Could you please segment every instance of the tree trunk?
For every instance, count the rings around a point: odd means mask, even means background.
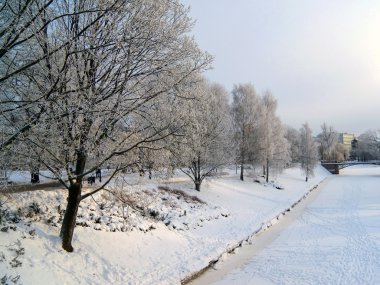
[[[308,177],[307,175],[305,181],[308,182]]]
[[[196,191],[200,191],[200,187],[201,185],[200,181],[196,181],[194,182],[195,184],[195,189]]]
[[[81,190],[82,186],[81,182],[76,182],[69,186],[69,192],[68,201],[64,217],[61,228],[60,235],[62,242],[62,248],[70,253],[74,250],[72,246],[72,241],[75,225],[76,227],[76,220],[78,208],[79,204],[81,200]]]
[[[78,208],[81,199],[82,181],[82,177],[77,177],[77,180],[70,181],[69,192],[66,209],[60,232],[60,236],[62,240],[62,248],[70,253],[74,250],[72,246],[72,241],[75,225],[76,227],[76,220]],[[77,155],[76,168],[75,170],[77,175],[83,174],[85,167],[86,161],[86,157],[82,151],[78,151]]]
[[[198,154],[197,159],[195,162],[195,174],[196,172],[195,178],[195,182],[194,180],[195,185],[195,189],[196,191],[200,191],[201,181],[201,161],[200,154]]]
[[[241,181],[244,181],[244,171],[245,157],[245,153],[244,146],[240,146],[240,161],[241,165],[240,178]],[[243,142],[245,137],[244,130],[243,128],[243,130],[242,138]]]
[[[266,165],[266,181],[268,184],[269,180],[269,161],[267,158]]]

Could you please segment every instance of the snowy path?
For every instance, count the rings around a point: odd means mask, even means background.
[[[341,176],[332,177],[324,186],[315,200],[306,207],[302,215],[287,228],[280,235],[271,245],[265,248],[244,265],[234,269],[214,284],[369,284],[378,284],[380,276],[380,167],[364,167],[356,166],[343,171]]]

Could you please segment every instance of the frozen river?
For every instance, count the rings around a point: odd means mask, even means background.
[[[217,270],[211,270],[192,284],[331,284],[380,284],[380,166],[354,166],[341,171],[341,175],[329,178],[300,208],[267,232],[258,237],[253,246],[244,247],[236,254],[227,259]]]

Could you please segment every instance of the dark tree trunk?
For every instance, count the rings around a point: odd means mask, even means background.
[[[62,248],[70,253],[74,250],[72,246],[72,241],[75,225],[76,227],[76,220],[78,208],[81,200],[82,181],[82,177],[80,176],[75,180],[70,181],[69,192],[66,209],[60,232],[60,236],[62,240]],[[83,152],[78,151],[77,155],[76,168],[75,170],[77,175],[80,175],[84,173],[85,166],[86,162],[86,157]]]
[[[266,181],[268,184],[269,180],[269,161],[267,158],[266,165]]]
[[[201,183],[202,183],[201,172],[201,161],[200,154],[198,154],[196,159],[193,160],[192,165],[194,176],[194,177],[193,181],[195,186],[195,190],[200,191]]]
[[[62,245],[63,249],[69,252],[73,252],[72,241],[73,235],[76,224],[76,220],[78,208],[79,204],[81,200],[81,190],[82,186],[81,182],[76,182],[69,186],[69,190],[68,201],[64,217],[61,228],[60,235],[62,241]]]
[[[307,175],[305,181],[308,182],[308,177]]]
[[[240,160],[241,164],[240,175],[240,180],[243,181],[244,181],[244,173],[245,155],[245,127],[243,127],[242,131],[242,135],[240,149]]]
[[[195,190],[197,191],[200,191],[201,183],[200,181],[196,181],[194,182],[195,186]]]
[[[243,181],[244,181],[244,172],[245,156],[245,152],[243,147],[241,147],[240,152],[240,161],[241,165],[240,170],[240,180]],[[244,137],[244,133],[243,131],[243,135]]]

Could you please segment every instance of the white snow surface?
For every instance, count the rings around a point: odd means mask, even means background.
[[[282,284],[286,285],[299,284],[355,284],[368,285],[379,284],[380,278],[380,166],[361,166],[357,165],[341,170],[339,176],[330,177],[322,186],[316,199],[306,206],[305,211],[287,228],[283,231],[275,241],[257,254],[246,264],[229,272],[219,281],[211,284]]]
[[[4,217],[6,212],[8,220],[0,226],[0,277],[8,284],[177,284],[207,266],[240,243],[251,239],[254,233],[276,222],[279,216],[323,180],[331,175],[319,165],[315,177],[306,182],[300,169],[292,168],[285,170],[271,186],[253,182],[254,176],[247,176],[245,181],[240,181],[231,169],[228,176],[208,178],[202,185],[201,192],[194,191],[192,184],[181,177],[166,184],[158,180],[150,181],[146,179],[139,181],[140,186],[128,186],[124,190],[130,199],[143,209],[145,215],[110,200],[110,196],[103,192],[81,202],[73,240],[74,252],[69,254],[60,248],[59,228],[66,199],[66,190],[40,191],[0,195]],[[351,191],[344,195],[342,202],[347,204],[346,212],[341,212],[343,220],[333,222],[328,231],[350,222],[352,231],[358,226],[362,229],[376,231],[373,223],[366,227],[357,221],[348,221],[350,211],[357,208],[357,192]],[[366,254],[373,248],[371,244],[367,245],[368,239],[358,233],[357,238],[349,242],[355,243],[364,242],[362,247]],[[255,264],[263,270],[268,266],[275,271],[275,263],[281,262],[281,254],[273,257],[279,260],[271,264],[269,253],[265,265]],[[362,210],[369,218],[378,212],[375,203]],[[158,185],[163,185],[172,189],[179,189],[189,196],[173,191],[158,190]],[[311,215],[310,219],[328,219],[330,208],[326,208],[326,216],[316,217]],[[313,234],[325,234],[324,230],[317,227]],[[349,251],[346,258],[359,253]],[[279,190],[272,185],[280,185],[285,189]],[[305,237],[299,238],[293,237],[302,243]],[[375,258],[377,252],[373,252],[370,258]],[[281,269],[274,275],[280,277]],[[201,201],[194,199],[190,196],[197,196]],[[311,252],[319,258],[318,252]]]

